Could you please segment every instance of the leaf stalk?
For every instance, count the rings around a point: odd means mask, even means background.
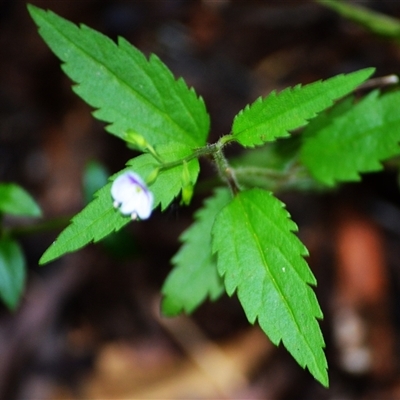
[[[160,163],[159,170],[163,170],[173,168],[189,162],[194,159],[202,157],[207,157],[211,156],[216,166],[220,176],[228,185],[234,195],[238,193],[240,189],[236,179],[234,169],[230,167],[229,163],[223,153],[223,148],[229,143],[236,140],[232,135],[224,135],[215,143],[206,145],[206,146],[194,149],[193,153],[182,159],[171,162],[165,163],[160,162],[159,156],[155,159]]]

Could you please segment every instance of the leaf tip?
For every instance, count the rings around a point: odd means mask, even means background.
[[[360,83],[358,84],[361,84],[369,78],[375,73],[376,69],[375,67],[368,67],[354,72],[351,74],[358,75],[360,78]]]
[[[174,317],[178,315],[183,311],[182,308],[179,303],[169,296],[168,295],[164,295],[161,301],[161,312],[164,316],[169,317]]]
[[[46,11],[32,4],[28,3],[27,5],[27,9],[30,15],[35,22],[36,23],[38,23],[37,19],[42,15],[46,13]]]
[[[27,3],[27,6],[26,4],[29,13],[31,14],[37,11],[38,10],[40,9],[38,7],[33,5],[34,4]]]
[[[30,212],[29,216],[38,218],[43,216],[42,210],[41,209],[39,205],[35,203],[34,202],[31,206]]]
[[[374,67],[368,67],[364,69],[365,73],[369,75],[370,77],[376,70],[376,68]]]
[[[57,258],[57,255],[54,255],[53,248],[55,242],[53,242],[42,255],[39,260],[38,263],[40,265],[44,265]]]
[[[322,370],[321,370],[319,375],[318,376],[314,375],[314,376],[317,380],[319,382],[326,388],[329,388],[329,381],[328,370],[327,366]]]

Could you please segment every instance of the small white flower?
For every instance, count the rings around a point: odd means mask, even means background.
[[[139,175],[133,172],[125,172],[115,179],[111,188],[111,194],[114,200],[114,207],[119,208],[122,214],[127,215],[131,215],[133,220],[139,218],[143,220],[149,218],[152,210],[153,202],[153,195],[149,190],[144,182]]]

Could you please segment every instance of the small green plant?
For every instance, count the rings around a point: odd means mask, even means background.
[[[18,217],[38,217],[42,214],[39,207],[33,199],[23,188],[16,184],[12,183],[0,183],[0,280],[0,297],[9,309],[14,310],[18,305],[25,286],[26,272],[25,257],[12,229],[6,229],[1,220],[4,215],[10,215]]]
[[[369,68],[303,86],[299,85],[258,99],[239,112],[234,119],[231,131],[214,143],[207,143],[210,121],[204,102],[181,78],[177,80],[155,54],[148,58],[121,37],[117,43],[84,25],[77,26],[53,13],[29,5],[29,10],[44,40],[62,62],[62,68],[75,84],[72,89],[94,109],[93,116],[107,123],[106,130],[142,153],[128,161],[125,169],[112,176],[109,183],[96,192],[95,199],[73,218],[70,224],[42,256],[40,263],[44,264],[119,230],[133,219],[147,219],[154,208],[166,209],[179,194],[183,205],[190,203],[200,169],[199,158],[211,159],[221,179],[221,183],[194,216],[194,223],[181,235],[182,247],[172,260],[174,266],[163,287],[162,312],[171,316],[184,312],[191,313],[208,298],[215,300],[225,291],[231,296],[236,293],[250,323],[257,322],[276,346],[281,342],[303,368],[307,367],[313,376],[324,385],[328,386],[327,362],[324,353],[324,341],[318,322],[323,316],[312,287],[316,280],[305,260],[308,251],[295,234],[297,227],[283,204],[273,193],[283,189],[328,188],[343,182],[361,180],[360,173],[382,170],[382,161],[399,154],[400,126],[400,91],[390,91],[384,94],[374,90],[361,100],[349,95],[373,74],[374,68]],[[242,157],[229,161],[224,154],[225,146],[235,142],[246,150]]]

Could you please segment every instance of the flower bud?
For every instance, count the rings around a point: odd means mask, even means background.
[[[185,205],[189,205],[192,198],[194,189],[192,184],[189,170],[188,165],[186,161],[183,162],[183,163],[182,184],[182,193],[181,202]]]
[[[127,142],[131,144],[136,148],[140,150],[143,150],[147,148],[148,144],[145,138],[141,135],[133,131],[130,130],[126,132],[125,139]]]

